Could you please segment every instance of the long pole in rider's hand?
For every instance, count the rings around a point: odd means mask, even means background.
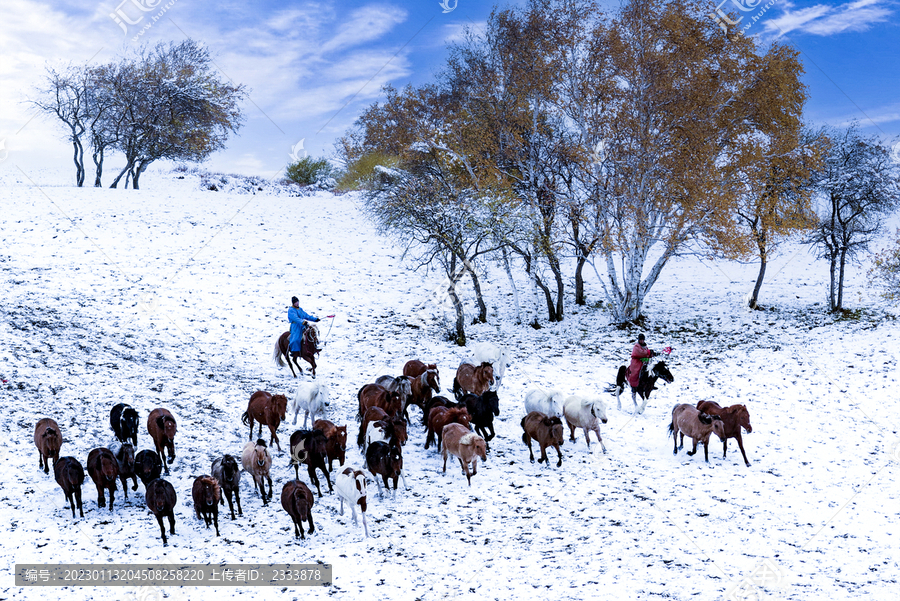
[[[327,339],[330,333],[331,329],[332,328],[335,315],[327,315],[326,318],[330,318],[331,320],[328,332],[327,332],[322,344],[323,344],[323,348],[327,343]]]

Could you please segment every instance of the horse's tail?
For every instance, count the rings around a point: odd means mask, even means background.
[[[250,425],[249,420],[249,415],[248,411],[245,411],[242,415],[241,420],[244,425]]]
[[[462,389],[458,380],[455,376],[453,382],[453,387],[452,392],[457,401],[460,401],[462,394]]]
[[[673,415],[672,421],[668,427],[668,430],[669,434],[674,434],[675,430],[674,417]]]
[[[619,369],[617,373],[616,382],[616,387],[623,390],[626,379],[626,366],[622,365]]]
[[[283,359],[283,354],[281,351],[280,343],[280,339],[275,341],[273,356],[273,360],[277,367],[282,367],[287,366]]]

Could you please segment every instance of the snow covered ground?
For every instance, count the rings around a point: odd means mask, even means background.
[[[336,314],[317,372],[333,393],[326,417],[356,435],[356,390],[382,374],[398,375],[411,357],[438,362],[445,388],[467,351],[444,341],[437,323],[423,330],[406,324],[440,279],[411,269],[398,247],[375,232],[352,195],[291,197],[201,191],[197,175],[147,173],[140,192],[63,186],[69,174],[27,174],[9,167],[0,176],[0,310],[0,367],[4,404],[0,430],[2,527],[0,598],[96,599],[111,593],[125,598],[300,598],[332,596],[361,599],[717,599],[731,592],[733,599],[897,599],[900,518],[898,518],[900,329],[893,314],[864,287],[864,266],[852,268],[845,295],[849,308],[865,308],[857,318],[838,320],[823,314],[827,268],[800,246],[788,246],[770,268],[760,301],[768,310],[751,312],[742,307],[756,267],[689,257],[670,263],[644,305],[650,348],[675,347],[669,364],[676,381],[655,391],[644,415],[632,417],[629,397],[619,412],[611,395],[603,437],[609,453],[567,440],[561,469],[530,463],[521,436],[524,392],[536,384],[582,393],[600,393],[628,357],[637,331],[612,328],[601,309],[574,306],[569,296],[565,321],[538,329],[514,325],[506,276],[495,271],[485,281],[490,323],[467,328],[471,340],[504,343],[514,358],[500,391],[501,412],[487,462],[468,486],[456,463],[443,476],[438,453],[423,449],[424,432],[414,425],[404,455],[409,488],[382,500],[370,484],[368,540],[339,510],[336,495],[327,494],[312,509],[318,531],[305,541],[295,540],[290,519],[280,506],[280,489],[293,475],[286,450],[274,458],[275,500],[263,508],[247,474],[242,480],[244,516],[233,522],[222,512],[219,539],[192,515],[191,484],[222,453],[238,455],[249,434],[239,419],[256,389],[292,394],[296,381],[270,361],[273,342],[287,328],[286,310],[292,295],[313,315]],[[149,410],[166,406],[179,421],[170,480],[178,493],[176,534],[163,547],[156,522],[145,506],[143,485],[123,503],[120,487],[113,512],[98,508],[92,481],[83,487],[85,517],[74,519],[52,475],[38,470],[32,430],[39,417],[54,417],[64,432],[63,454],[85,460],[91,448],[113,444],[108,411],[117,402],[131,403],[141,414],[140,449],[153,447],[144,425]],[[161,563],[331,562],[335,585],[325,588],[20,589],[13,586],[14,563]],[[743,437],[752,466],[745,468],[734,440],[724,460],[720,441],[711,442],[709,466],[698,456],[674,455],[667,429],[673,405],[705,399],[748,405],[754,432]],[[362,469],[363,458],[351,443],[347,463]],[[600,298],[592,272],[588,277],[589,302]],[[278,430],[285,443],[294,429],[289,422]]]

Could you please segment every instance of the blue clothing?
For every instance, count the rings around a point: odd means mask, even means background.
[[[305,327],[303,323],[304,320],[313,321],[319,321],[319,319],[306,313],[300,308],[294,308],[293,306],[288,309],[288,319],[290,323],[290,327],[289,348],[291,352],[300,352],[303,333]]]

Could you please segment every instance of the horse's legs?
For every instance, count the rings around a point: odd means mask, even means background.
[[[307,424],[310,414],[310,413],[308,406],[305,412],[304,422],[303,425],[303,429],[307,429]]]
[[[677,455],[679,449],[678,446],[678,436],[679,432],[676,428],[673,431],[673,438],[674,450],[672,454]]]
[[[269,474],[265,474],[268,481],[269,489],[268,497],[271,501],[273,494],[273,482],[271,477]]]
[[[231,515],[231,518],[234,522],[235,518],[232,495],[230,491],[223,495],[221,501],[224,506],[224,501],[226,496],[227,498],[229,507]]]
[[[156,515],[158,522],[161,529],[162,538],[164,545],[167,544],[166,534],[162,515]]]
[[[687,453],[690,457],[696,454],[698,445],[698,439],[692,437],[693,444],[692,451],[691,451]]]
[[[281,452],[280,446],[280,442],[277,436],[276,431],[277,426],[268,423],[268,427],[271,433],[269,446],[271,447],[273,442],[275,443],[279,452]]]
[[[558,455],[558,460],[557,467],[561,467],[562,463],[562,456],[560,447],[557,443],[553,446],[556,448]],[[549,459],[548,462],[549,464]]]
[[[588,449],[589,450],[590,450],[590,446],[589,433],[591,430],[590,431],[588,427],[582,427]],[[573,439],[574,441],[574,437],[573,435]]]
[[[538,463],[541,463],[547,461],[549,464],[549,461],[546,452],[546,447],[544,443],[539,441],[540,448],[541,452],[540,458],[538,459]]]
[[[708,453],[709,439],[707,438],[708,439],[704,441],[704,454],[705,462],[708,463]]]
[[[727,436],[726,438],[723,442],[723,458],[726,458],[727,456]]]
[[[407,483],[405,479],[405,476],[402,470],[402,468],[399,473],[399,475],[402,480],[404,484],[405,489],[408,490],[409,488]],[[395,482],[395,488],[396,486],[396,480]]]
[[[533,451],[531,443],[531,439],[528,435],[527,433],[523,435],[523,440],[527,445],[529,449],[530,456],[530,460],[533,464],[535,460],[534,458]]]
[[[383,498],[383,493],[381,483],[378,478],[376,474],[373,472],[374,480],[377,486],[379,495],[379,498]],[[385,479],[385,485],[386,483],[386,477]]]
[[[743,457],[746,465],[748,467],[750,466],[750,462],[747,458],[742,442],[742,436],[739,430],[735,437],[737,440]]]
[[[328,470],[323,459],[323,462],[320,468],[323,472],[326,478],[326,482],[328,483],[330,493],[333,493],[333,489],[332,485],[330,481],[330,475]]]
[[[682,432],[680,432],[680,441],[679,450],[683,449],[684,445],[684,433]]]
[[[308,534],[312,534],[315,532],[315,528],[313,523],[313,519],[311,510],[309,510],[308,513],[309,530],[307,532]]]
[[[318,478],[315,473],[315,468],[312,463],[311,456],[308,459],[308,472],[311,482],[316,485],[319,498],[322,498],[322,495],[320,487],[320,483]]]
[[[567,419],[567,424],[570,430],[570,440],[571,442],[575,442],[576,438],[575,437],[575,431],[576,427],[570,422],[569,423]]]
[[[168,519],[170,527],[170,534],[173,535],[175,534],[175,520],[174,513],[171,509],[168,515]]]

